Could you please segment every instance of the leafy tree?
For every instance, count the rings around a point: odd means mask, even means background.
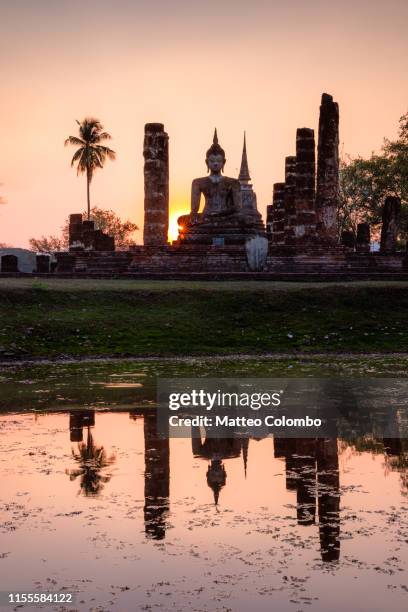
[[[30,238],[29,240],[30,250],[37,252],[49,253],[55,251],[64,250],[68,246],[64,238],[59,238],[55,236],[42,236],[39,238]]]
[[[122,221],[114,211],[101,209],[96,206],[91,209],[92,217],[95,223],[95,227],[114,237],[116,248],[121,249],[125,249],[134,244],[133,235],[136,230],[138,230],[138,226],[129,220]],[[62,233],[61,237],[53,236],[43,236],[39,239],[31,238],[29,241],[31,250],[38,252],[49,252],[68,249],[69,221],[68,219],[62,229]],[[88,214],[85,210],[82,214],[84,220],[87,218]]]
[[[116,156],[115,152],[105,145],[101,144],[104,140],[110,140],[111,136],[104,129],[99,120],[91,117],[87,117],[82,122],[76,121],[79,126],[79,137],[75,136],[69,136],[65,141],[65,146],[70,145],[79,146],[72,159],[71,166],[77,165],[77,175],[86,173],[87,183],[87,218],[90,219],[91,208],[90,201],[90,185],[94,173],[97,168],[103,168],[106,159],[115,160]]]
[[[339,226],[340,233],[344,228],[356,232],[358,222],[368,222],[372,224],[374,231],[381,221],[383,203],[386,196],[391,195],[401,198],[402,210],[402,217],[400,237],[406,237],[408,230],[408,112],[400,118],[398,138],[394,141],[385,139],[380,154],[373,153],[367,160],[361,157],[354,158],[348,157],[342,161],[340,172],[340,193]]]
[[[104,210],[95,206],[91,210],[92,219],[95,223],[95,227],[115,238],[115,246],[119,249],[125,249],[134,244],[133,233],[139,229],[136,224],[129,220],[122,221],[118,215],[112,210]],[[68,243],[68,221],[63,230],[66,242]],[[87,213],[83,212],[83,218],[85,219]]]

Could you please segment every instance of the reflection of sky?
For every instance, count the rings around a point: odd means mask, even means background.
[[[319,97],[324,90],[334,94],[341,106],[341,138],[345,152],[367,154],[381,145],[383,136],[395,136],[398,118],[407,109],[407,32],[408,4],[403,0],[391,0],[387,3],[364,0],[346,0],[340,4],[320,0],[256,1],[230,0],[224,2],[110,0],[1,2],[0,39],[1,81],[0,85],[2,146],[0,153],[0,183],[8,204],[0,210],[2,230],[0,240],[24,245],[30,235],[56,233],[69,213],[80,211],[85,202],[84,178],[78,180],[68,165],[73,152],[64,149],[63,140],[76,129],[75,120],[89,113],[101,118],[114,137],[112,144],[119,157],[94,178],[93,202],[143,224],[142,138],[145,121],[163,121],[170,135],[171,173],[171,201],[174,212],[188,209],[191,178],[205,173],[204,157],[215,124],[227,154],[226,172],[235,176],[239,166],[243,129],[247,130],[249,162],[262,213],[270,200],[273,182],[282,180],[284,155],[293,154],[295,129],[304,125],[317,128]]]
[[[406,553],[399,540],[404,529],[399,474],[390,472],[386,477],[382,455],[354,454],[347,448],[340,456],[341,511],[342,515],[340,565],[321,573],[318,526],[297,526],[295,492],[286,490],[284,462],[273,457],[273,439],[249,442],[248,478],[244,479],[243,458],[226,459],[227,482],[220,495],[219,512],[212,505],[212,493],[206,482],[207,461],[193,458],[189,439],[173,439],[170,444],[170,513],[166,538],[159,543],[146,539],[143,521],[144,491],[144,455],[143,418],[130,419],[127,413],[96,414],[96,426],[92,429],[95,442],[116,455],[116,463],[109,468],[112,477],[98,498],[78,496],[78,482],[69,480],[65,470],[76,466],[70,451],[76,444],[69,442],[68,414],[56,414],[34,417],[30,415],[0,416],[2,434],[0,460],[1,553],[10,552],[1,562],[0,590],[11,588],[33,588],[36,580],[48,588],[47,577],[56,581],[56,591],[63,586],[84,590],[87,603],[92,595],[106,604],[112,591],[118,593],[109,609],[135,609],[128,602],[169,604],[174,600],[188,607],[192,591],[205,587],[203,592],[196,592],[194,601],[204,609],[211,609],[213,598],[225,590],[232,594],[229,604],[234,609],[248,609],[249,602],[259,610],[269,610],[271,600],[282,610],[293,609],[288,602],[293,593],[293,582],[283,581],[283,575],[304,579],[302,596],[319,597],[314,602],[313,610],[359,609],[355,602],[364,602],[364,609],[373,609],[387,597],[387,610],[402,610],[401,573],[390,575],[373,569],[401,566],[401,556]],[[17,529],[11,532],[4,529],[4,520],[12,520]],[[170,582],[163,588],[151,588],[151,597],[146,596],[146,590],[161,582]],[[11,512],[4,512],[6,504],[16,504]],[[128,585],[133,590],[121,592],[119,587]]]

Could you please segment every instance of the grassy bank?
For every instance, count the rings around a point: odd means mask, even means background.
[[[408,284],[376,282],[334,284],[203,282],[50,280],[2,279],[0,283],[0,356],[7,359],[97,355],[130,356],[153,355],[162,356],[281,352],[406,352],[408,345]]]

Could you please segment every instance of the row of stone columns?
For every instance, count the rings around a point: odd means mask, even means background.
[[[313,243],[317,241],[334,245],[337,240],[337,217],[339,186],[339,112],[338,105],[329,94],[323,94],[320,110],[317,173],[316,177],[315,141],[314,130],[309,128],[298,128],[296,135],[296,156],[288,156],[285,161],[285,183],[274,184],[274,190],[284,191],[284,231],[273,232],[275,215],[280,221],[280,210],[274,211],[274,204],[268,214],[272,219],[272,227],[269,236],[273,245],[299,245]]]
[[[267,207],[266,227],[269,241],[274,245],[297,245],[320,244],[329,246],[337,244],[337,215],[339,200],[339,107],[330,95],[324,93],[321,99],[317,153],[317,172],[316,167],[314,130],[309,128],[298,128],[296,135],[296,155],[285,157],[285,182],[273,184],[273,204]],[[143,152],[145,161],[144,170],[145,202],[144,245],[167,245],[169,214],[169,161],[168,136],[161,123],[150,123],[145,125],[145,132]],[[381,253],[395,253],[401,206],[399,198],[389,196],[385,201],[381,237]],[[368,252],[370,248],[370,226],[364,223],[359,225],[356,239],[350,233],[344,232],[340,240],[343,244],[360,252]]]

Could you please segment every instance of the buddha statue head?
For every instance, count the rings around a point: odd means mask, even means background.
[[[213,143],[206,153],[206,162],[207,168],[211,174],[220,174],[223,169],[226,162],[225,152],[219,144],[218,141],[217,131],[215,127]]]

